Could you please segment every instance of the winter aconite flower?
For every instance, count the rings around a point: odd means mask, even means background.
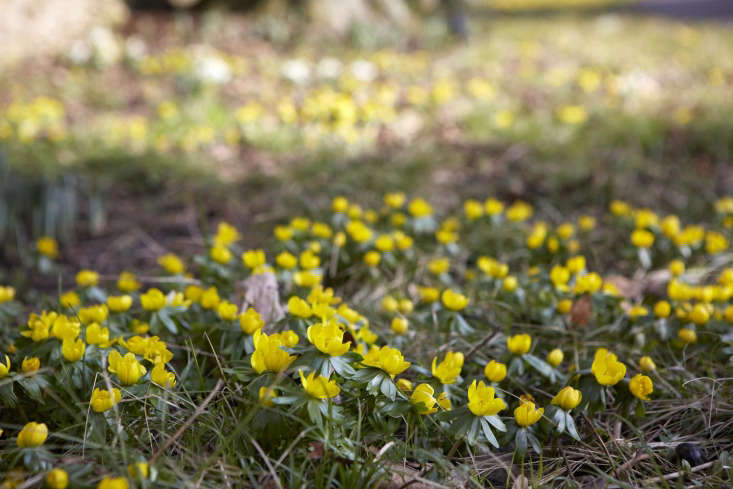
[[[297,317],[303,318],[307,318],[312,315],[312,311],[310,305],[304,300],[296,296],[292,296],[288,301],[288,312],[293,315]]]
[[[156,288],[151,288],[140,296],[140,301],[144,309],[152,311],[157,311],[164,308],[166,306],[167,302],[166,298],[162,291]]]
[[[460,352],[447,352],[442,362],[437,363],[438,357],[434,357],[432,363],[432,375],[440,380],[441,384],[450,384],[455,383],[462,370],[464,359],[464,355]]]
[[[107,359],[109,364],[108,369],[111,372],[116,374],[120,382],[124,385],[134,385],[147,372],[146,368],[138,361],[133,353],[129,352],[122,357],[118,351],[114,350],[109,353]]]
[[[503,363],[498,362],[494,360],[490,360],[485,367],[484,372],[485,376],[492,382],[500,382],[506,377],[507,373],[507,366]]]
[[[36,243],[36,250],[41,254],[49,258],[53,259],[57,258],[59,253],[58,248],[58,242],[52,237],[45,236],[38,239]]]
[[[10,370],[11,366],[11,362],[9,357],[6,353],[5,358],[5,363],[0,362],[0,379],[1,379],[9,375]]]
[[[401,373],[410,366],[410,362],[405,361],[401,352],[397,349],[386,346],[379,348],[375,347],[371,348],[362,361],[362,365],[378,368],[386,372],[393,378],[398,374]]]
[[[291,331],[275,334],[269,336],[260,330],[256,330],[253,336],[253,341],[255,350],[251,357],[251,364],[257,373],[261,373],[268,371],[277,373],[287,369],[296,357],[287,353],[282,347],[291,347],[298,343],[298,337]]]
[[[614,385],[620,381],[625,375],[626,371],[626,366],[622,363],[618,361],[616,355],[608,351],[604,348],[599,348],[595,354],[591,369],[598,383],[602,385]]]
[[[62,341],[62,345],[61,349],[63,357],[70,362],[75,362],[79,360],[83,357],[85,350],[85,342],[78,338],[76,339],[65,339]]]
[[[428,415],[437,412],[438,408],[436,405],[437,401],[434,395],[434,388],[428,384],[419,384],[414,390],[410,398],[410,402],[415,405],[419,413],[423,415]]]
[[[249,335],[260,329],[264,326],[264,321],[259,313],[253,308],[249,307],[245,312],[239,315],[239,322],[241,330],[245,333]]]
[[[179,257],[174,254],[168,253],[158,258],[157,263],[162,267],[169,273],[173,275],[180,275],[185,271],[185,267],[183,261]]]
[[[308,326],[307,333],[308,340],[322,352],[331,356],[341,356],[349,350],[351,341],[343,342],[344,331],[339,326],[337,322],[332,320]]]
[[[653,385],[652,381],[649,377],[642,374],[636,374],[630,381],[629,385],[629,389],[634,396],[642,400],[648,400],[649,396],[653,391]]]
[[[22,429],[19,433],[17,439],[17,445],[21,448],[30,448],[42,445],[46,440],[48,436],[48,428],[45,423],[29,422]]]
[[[76,276],[76,280],[77,284],[81,287],[89,287],[97,285],[99,280],[99,276],[98,273],[92,270],[85,269],[78,272]]]
[[[402,335],[406,333],[408,329],[409,324],[406,318],[399,317],[394,317],[391,323],[391,329],[395,334]]]
[[[142,462],[136,462],[128,465],[127,470],[130,477],[136,480],[147,479],[149,476],[150,468],[148,462],[140,461]]]
[[[65,470],[58,468],[54,468],[46,474],[45,481],[47,486],[51,489],[65,489],[68,485],[69,479],[68,474]]]
[[[37,357],[30,357],[32,358],[25,357],[21,364],[21,368],[22,372],[28,374],[36,372],[40,367],[40,359]]]
[[[120,296],[109,296],[107,299],[107,304],[110,310],[114,312],[124,312],[130,309],[132,305],[133,301],[132,297],[129,295],[124,295]]]
[[[316,372],[311,372],[308,377],[304,377],[302,370],[299,370],[299,375],[304,389],[308,395],[318,399],[327,399],[335,397],[340,393],[340,389],[336,382],[321,375],[316,376]]]
[[[559,366],[562,362],[564,358],[563,352],[559,348],[555,348],[547,354],[546,359],[547,362],[554,367]]]
[[[141,286],[140,282],[136,279],[135,275],[129,272],[123,272],[119,275],[117,283],[117,287],[120,291],[128,293],[138,290]]]
[[[97,489],[128,489],[129,485],[127,479],[124,477],[104,477],[97,486]]]
[[[462,294],[451,289],[446,289],[442,294],[441,298],[443,305],[447,308],[455,311],[459,311],[465,308],[470,300]]]
[[[575,389],[571,386],[567,386],[560,390],[554,397],[550,404],[558,406],[563,410],[568,411],[578,406],[582,399],[582,394],[580,390]]]
[[[640,358],[639,363],[639,367],[643,370],[648,372],[653,371],[657,368],[653,360],[648,356],[644,356]]]
[[[258,395],[259,401],[263,406],[268,407],[272,407],[274,404],[273,400],[277,395],[277,390],[273,387],[268,387],[262,386],[259,390]]]
[[[95,388],[90,399],[90,405],[95,412],[100,413],[109,410],[121,400],[121,394],[119,388],[113,388],[110,390]]]
[[[514,410],[514,417],[518,425],[522,427],[528,427],[540,420],[544,412],[544,408],[536,408],[534,402],[530,401],[520,401],[520,405]]]
[[[691,344],[697,342],[697,336],[695,331],[691,329],[687,328],[683,328],[678,331],[678,338],[685,344]]]
[[[529,351],[531,346],[531,336],[527,334],[518,334],[507,338],[507,347],[512,354],[519,355],[523,355]]]
[[[166,370],[163,363],[157,363],[154,367],[151,372],[151,377],[152,382],[161,387],[166,388],[172,388],[176,385],[176,381],[175,374]]]
[[[507,407],[503,400],[495,397],[495,388],[487,386],[481,381],[474,380],[468,388],[468,408],[475,416],[492,416],[503,410]]]

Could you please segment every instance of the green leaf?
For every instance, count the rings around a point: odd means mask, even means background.
[[[537,357],[533,355],[529,354],[525,354],[522,358],[533,368],[537,371],[542,375],[549,378],[553,378],[557,375],[551,365]]]
[[[488,420],[485,417],[481,419],[481,426],[484,436],[488,442],[496,448],[500,448],[497,440],[490,427]]]
[[[329,362],[331,366],[338,374],[345,378],[350,378],[354,376],[356,372],[344,357],[334,356],[329,358]]]
[[[533,449],[537,454],[541,454],[542,450],[542,446],[538,439],[537,439],[531,431],[527,430],[527,437]]]
[[[567,429],[568,434],[576,440],[580,442],[580,438],[577,432],[576,426],[574,420],[570,414],[571,413],[565,413],[565,421]]]
[[[556,429],[558,433],[562,433],[565,431],[566,423],[566,412],[560,409],[557,409],[553,416],[553,420],[556,425]]]
[[[517,430],[515,437],[515,446],[517,451],[522,455],[526,453],[527,449],[527,431],[524,427]]]
[[[155,314],[155,315],[171,333],[176,334],[178,333],[178,327],[168,314],[168,312],[164,309],[162,309]]]
[[[484,417],[485,420],[493,426],[493,427],[502,432],[506,432],[506,426],[503,422],[498,415],[491,415],[493,416],[488,416]]]
[[[381,383],[381,392],[388,398],[393,402],[396,396],[397,390],[396,386],[392,380],[388,375],[383,375],[383,379]]]
[[[460,313],[456,313],[454,317],[455,321],[455,328],[457,333],[465,335],[473,333],[475,330],[465,319]]]
[[[478,417],[474,417],[467,435],[467,442],[471,445],[476,445],[479,436],[480,420]]]

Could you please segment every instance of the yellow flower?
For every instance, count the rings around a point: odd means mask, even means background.
[[[406,318],[400,317],[394,317],[391,323],[391,330],[396,334],[401,335],[406,333],[408,329],[409,324]]]
[[[292,254],[286,251],[283,251],[277,255],[275,261],[278,266],[284,269],[291,269],[296,266],[298,261],[296,257]]]
[[[368,252],[364,255],[363,260],[365,264],[371,267],[377,267],[381,260],[381,256],[379,252],[373,250]]]
[[[14,300],[15,294],[15,289],[10,286],[0,286],[0,304]]]
[[[531,336],[528,334],[516,334],[518,335],[511,336],[507,338],[507,347],[512,354],[519,355],[523,355],[529,351],[531,347]]]
[[[51,489],[66,489],[69,479],[68,474],[65,470],[58,468],[54,468],[46,474],[45,481],[47,486]]]
[[[411,392],[413,387],[412,382],[407,379],[401,378],[396,381],[397,386],[402,392],[407,393]]]
[[[212,260],[218,263],[222,264],[226,264],[231,260],[232,256],[232,252],[225,246],[219,245],[214,245],[210,250],[209,254]]]
[[[685,265],[683,261],[677,259],[669,262],[668,268],[671,274],[675,277],[682,275],[685,271]]]
[[[292,315],[302,318],[308,318],[313,314],[310,305],[304,300],[296,296],[292,296],[288,301],[288,312]]]
[[[266,407],[272,407],[274,404],[273,400],[277,395],[277,390],[273,387],[268,387],[262,386],[259,390],[258,397],[261,404]]]
[[[405,194],[401,192],[395,192],[393,193],[389,193],[385,194],[384,199],[385,204],[392,208],[399,208],[403,206],[406,200]]]
[[[427,415],[435,413],[438,409],[436,406],[437,400],[433,397],[434,391],[433,387],[428,384],[420,384],[414,390],[410,398],[410,402],[415,405],[419,413],[423,415]]]
[[[429,271],[435,275],[440,275],[448,271],[450,267],[450,260],[447,258],[435,258],[428,262],[427,267]]]
[[[517,278],[513,276],[508,276],[504,278],[502,286],[504,291],[508,292],[512,292],[516,290],[517,286]]]
[[[137,462],[128,465],[127,470],[130,477],[137,480],[143,479],[147,479],[149,476],[149,466],[148,462],[141,461],[143,462]]]
[[[596,224],[596,220],[593,216],[583,215],[578,218],[578,225],[582,231],[589,231],[595,228]]]
[[[62,345],[61,349],[63,357],[70,362],[75,362],[79,360],[83,357],[85,350],[85,342],[78,338],[76,339],[65,339],[62,341]]]
[[[217,308],[217,312],[220,318],[227,321],[232,321],[236,319],[238,314],[238,309],[236,305],[225,301],[221,301]]]
[[[251,269],[256,269],[265,265],[266,261],[266,257],[264,251],[261,249],[257,249],[255,250],[248,250],[242,254],[242,260],[245,265],[246,266]]]
[[[322,352],[332,356],[338,356],[342,355],[348,351],[350,347],[350,341],[343,342],[344,331],[341,329],[336,321],[328,321],[315,324],[308,327],[307,332],[307,339]]]
[[[87,343],[94,345],[106,345],[109,341],[109,329],[106,327],[102,328],[98,323],[93,323],[87,326],[85,334]]]
[[[342,196],[338,196],[333,199],[331,205],[333,212],[338,213],[345,213],[349,206],[348,199]]]
[[[123,358],[118,351],[114,350],[109,353],[107,360],[109,365],[107,369],[111,372],[116,374],[120,382],[124,385],[134,385],[147,371],[143,365],[137,361],[135,355],[131,352],[126,353]]]
[[[101,323],[105,321],[109,313],[109,309],[107,305],[103,304],[99,304],[79,309],[78,314],[79,317],[83,323],[88,324],[94,322]]]
[[[534,402],[530,401],[520,401],[520,405],[514,410],[514,416],[516,421],[519,426],[526,427],[536,423],[542,416],[544,412],[544,408],[536,408]]]
[[[636,318],[645,316],[648,314],[648,310],[644,307],[640,305],[635,305],[630,308],[628,314],[631,319],[636,319]]]
[[[226,222],[220,222],[217,228],[217,232],[214,239],[215,244],[219,246],[228,246],[233,243],[239,240],[241,237],[239,233],[235,227],[230,224]]]
[[[437,396],[436,401],[439,406],[444,410],[446,411],[450,411],[452,409],[451,402],[446,392],[442,392]]]
[[[474,220],[480,218],[484,213],[484,208],[482,203],[472,199],[470,199],[464,202],[464,212],[466,216],[469,220]]]
[[[649,248],[654,242],[654,235],[650,232],[644,229],[637,229],[632,232],[630,239],[633,245],[639,248]]]
[[[503,363],[492,360],[485,366],[484,372],[485,376],[492,382],[500,382],[506,377],[507,373],[507,366]]]
[[[33,357],[29,358],[25,356],[21,365],[21,369],[23,373],[33,373],[40,368],[40,359],[37,357]]]
[[[566,268],[561,265],[555,265],[551,270],[549,275],[550,281],[554,284],[556,288],[560,289],[567,284],[570,278],[570,270]]]
[[[431,205],[421,198],[418,198],[411,201],[408,206],[408,210],[410,214],[414,217],[418,218],[432,215],[433,210]]]
[[[58,257],[58,242],[52,237],[45,236],[38,239],[36,243],[36,250],[41,254],[49,258],[54,259]]]
[[[432,303],[438,300],[440,296],[440,292],[437,288],[431,287],[418,287],[418,292],[420,296],[420,300],[424,303]]]
[[[239,315],[239,321],[241,330],[245,333],[249,335],[260,329],[264,326],[264,321],[259,313],[253,308],[249,307],[245,312]]]
[[[11,366],[11,362],[10,359],[6,353],[5,358],[5,364],[4,364],[0,362],[0,379],[1,379],[9,375],[10,370]]]
[[[256,330],[253,336],[253,341],[255,350],[251,358],[251,364],[257,373],[262,373],[265,371],[269,371],[277,373],[286,370],[297,357],[289,354],[280,347],[285,346],[291,347],[298,343],[298,337],[291,331],[287,331],[279,334],[267,335],[260,330]]]
[[[689,314],[689,318],[698,326],[703,325],[709,321],[710,315],[704,304],[697,303]]]
[[[49,332],[50,328],[55,322],[58,316],[58,314],[54,312],[49,312],[43,311],[40,316],[34,313],[30,314],[27,324],[29,328],[28,330],[21,331],[21,335],[25,337],[30,337],[35,342],[39,342],[48,338],[50,333]]]
[[[571,310],[573,305],[572,300],[568,299],[563,299],[565,300],[558,301],[558,303],[556,307],[557,312],[561,314],[568,314]]]
[[[582,399],[582,392],[570,386],[567,386],[560,390],[556,396],[552,399],[551,404],[559,406],[563,410],[567,411],[571,410],[579,405]]]
[[[97,489],[128,489],[129,487],[127,479],[124,477],[104,477],[97,486]]]
[[[652,381],[649,377],[642,374],[636,374],[630,381],[629,385],[629,389],[634,396],[642,400],[648,400],[649,396],[653,391],[653,385]]]
[[[469,301],[467,297],[462,294],[451,289],[447,289],[442,292],[441,299],[444,306],[452,310],[459,311],[463,309],[468,305]]]
[[[117,283],[117,287],[120,291],[127,292],[133,292],[139,289],[141,286],[140,282],[138,282],[134,274],[127,272],[123,272],[119,275]]]
[[[215,309],[218,307],[220,300],[217,289],[214,287],[210,287],[204,291],[201,295],[199,302],[204,309]]]
[[[321,375],[316,376],[316,372],[311,372],[308,377],[304,377],[302,370],[299,370],[299,375],[304,389],[308,395],[318,399],[327,399],[335,397],[340,393],[340,389],[336,382]]]
[[[578,295],[586,293],[592,294],[599,291],[603,283],[601,276],[594,272],[590,272],[577,278],[576,283],[573,290],[575,294],[579,294]]]
[[[387,373],[393,378],[404,371],[410,366],[410,362],[405,361],[401,352],[397,349],[385,345],[381,348],[375,347],[371,348],[362,361],[362,365],[379,368]]]
[[[504,209],[504,204],[496,199],[490,198],[484,202],[484,206],[486,214],[490,216],[498,215],[502,213]]]
[[[107,304],[110,310],[114,312],[124,312],[130,309],[132,305],[133,301],[132,297],[129,295],[124,295],[120,296],[109,296],[107,299]]]
[[[162,291],[156,288],[152,288],[140,296],[140,301],[143,308],[147,310],[153,311],[157,311],[164,308],[167,304],[166,298]]]
[[[275,237],[280,241],[287,241],[291,239],[294,233],[294,228],[287,226],[276,226],[274,230]]]
[[[64,315],[59,315],[54,322],[51,329],[51,335],[56,338],[62,340],[75,338],[79,335],[81,326],[79,322],[75,319],[70,319]]]
[[[382,309],[387,312],[396,312],[399,307],[399,302],[393,296],[387,295],[382,299],[381,304]]]
[[[533,209],[528,203],[521,201],[515,201],[506,211],[506,216],[510,221],[514,221],[519,222],[524,221],[531,217],[533,213]]]
[[[492,416],[503,410],[507,407],[503,400],[495,397],[495,388],[487,386],[481,381],[477,382],[475,378],[468,388],[468,409],[476,416]]]
[[[21,448],[28,448],[37,447],[43,444],[46,440],[48,436],[48,428],[45,423],[29,422],[22,428],[17,437],[17,445]]]
[[[555,367],[561,364],[564,358],[563,352],[559,348],[555,348],[547,354],[546,359],[548,363]]]
[[[655,316],[659,318],[665,318],[669,316],[671,312],[671,307],[668,301],[663,300],[657,302],[654,306],[653,311]]]
[[[687,328],[683,328],[678,331],[678,337],[683,343],[688,344],[695,343],[697,340],[697,336],[695,331],[691,329]]]
[[[76,276],[76,281],[79,286],[84,287],[89,287],[94,286],[98,284],[99,278],[98,273],[91,270],[85,269],[78,272]]]
[[[447,352],[443,361],[439,364],[437,364],[438,357],[434,357],[432,363],[432,375],[440,380],[442,384],[450,384],[454,383],[461,372],[464,360],[464,355],[460,352]]]
[[[642,370],[647,371],[654,371],[656,368],[655,364],[651,358],[652,357],[646,356],[642,356],[639,362],[639,365]]]
[[[90,405],[95,412],[100,413],[108,410],[121,401],[121,394],[119,388],[113,388],[110,390],[95,388],[90,399]]]
[[[180,275],[185,271],[185,267],[183,262],[176,254],[168,253],[158,258],[157,263],[165,269],[169,273],[173,275]]]
[[[602,385],[614,385],[620,381],[625,375],[626,371],[626,367],[623,363],[618,361],[616,355],[608,351],[604,348],[599,348],[595,354],[591,369],[598,383]]]
[[[154,367],[151,372],[151,381],[161,387],[168,388],[172,388],[176,385],[176,381],[175,374],[166,370],[163,363],[157,363]]]

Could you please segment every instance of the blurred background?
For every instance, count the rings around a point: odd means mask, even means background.
[[[143,269],[165,250],[186,253],[201,246],[203,233],[221,218],[236,224],[250,246],[263,244],[275,224],[298,213],[326,207],[333,196],[348,195],[365,206],[378,205],[384,192],[394,189],[428,197],[439,209],[453,207],[470,197],[527,200],[549,220],[605,209],[613,198],[695,218],[707,214],[716,198],[733,192],[733,114],[733,2],[726,0],[128,0],[4,0],[0,11],[0,282],[30,278],[8,276],[32,259],[36,238],[46,235],[59,240],[67,267],[119,272],[119,263]]]

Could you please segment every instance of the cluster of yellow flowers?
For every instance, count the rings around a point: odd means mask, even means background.
[[[299,216],[275,228],[272,248],[244,249],[237,228],[221,222],[202,253],[189,262],[170,252],[158,258],[168,291],[149,286],[127,270],[118,275],[115,292],[104,292],[98,272],[85,269],[76,273],[76,287],[59,295],[58,306],[30,314],[8,346],[0,376],[35,398],[38,387],[54,381],[50,373],[68,370],[75,378],[74,387],[99,417],[127,409],[143,386],[164,393],[187,383],[168,343],[218,345],[218,355],[253,386],[253,402],[273,411],[286,404],[301,408],[316,422],[342,420],[352,401],[370,394],[374,409],[409,421],[433,414],[471,444],[483,441],[497,447],[514,443],[517,450],[540,446],[548,432],[535,426],[545,420],[558,432],[579,438],[570,412],[577,408],[592,411],[608,406],[610,389],[617,405],[636,406],[655,395],[656,351],[639,340],[642,335],[654,335],[678,349],[693,348],[700,332],[728,332],[733,321],[733,267],[719,271],[716,284],[701,284],[685,274],[686,265],[726,250],[730,231],[725,214],[719,230],[680,225],[677,216],[659,217],[651,211],[614,200],[607,216],[582,216],[554,226],[536,219],[531,204],[519,201],[508,205],[494,198],[466,201],[458,214],[439,220],[429,202],[397,192],[387,194],[380,209],[365,209],[342,196],[333,199],[330,214],[319,221]],[[614,282],[591,270],[581,250],[600,223],[632,232],[630,251],[642,248],[668,269],[667,297],[661,300],[624,298]],[[607,348],[578,349],[562,339],[571,330],[577,341],[599,324],[608,324],[615,343],[638,345],[623,361]],[[234,284],[249,276],[245,283],[271,275],[279,286],[266,301],[243,302]],[[17,447],[28,450],[43,445],[50,432],[46,423],[30,422],[17,433]],[[354,300],[364,312],[358,311],[326,284],[345,275],[373,298]],[[62,250],[52,237],[39,238],[36,252],[47,259],[58,259]],[[461,351],[460,342],[446,341],[436,355],[421,349],[421,342],[433,343],[443,336],[479,346]],[[59,467],[47,473],[48,486],[65,488],[69,477]],[[1,286],[0,309],[16,302],[14,288]],[[99,488],[128,487],[126,476],[99,481]],[[503,246],[481,238],[486,230],[514,241]],[[148,477],[148,466],[143,462],[131,470],[130,478]],[[543,404],[529,393],[531,383],[544,386],[533,395],[553,394]],[[701,229],[698,241],[678,240],[693,227]],[[394,286],[384,287],[386,277],[408,276]],[[721,215],[731,211],[724,198],[716,206]],[[544,327],[553,330],[550,342],[541,341]],[[12,409],[14,402],[0,390],[0,399]],[[513,418],[498,415],[513,405]],[[493,304],[500,303],[511,315],[504,316]],[[641,231],[652,235],[652,244],[647,237],[632,237]],[[717,246],[703,245],[712,234]],[[721,341],[711,333],[705,341]],[[571,363],[564,357],[574,348]],[[499,317],[506,327],[494,326]],[[528,324],[536,331],[520,330]]]

